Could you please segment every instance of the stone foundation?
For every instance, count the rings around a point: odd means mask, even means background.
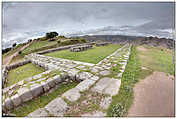
[[[92,45],[82,45],[84,46],[71,47],[70,50],[72,52],[77,52],[84,51],[93,47]]]
[[[111,43],[109,42],[102,42],[100,43],[96,43],[96,46],[105,46]]]

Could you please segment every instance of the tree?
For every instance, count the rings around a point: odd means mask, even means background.
[[[56,37],[57,35],[58,37],[58,33],[56,32],[48,32],[50,33],[46,33],[46,37],[47,39]]]
[[[15,43],[11,46],[13,46],[13,48],[18,44]]]

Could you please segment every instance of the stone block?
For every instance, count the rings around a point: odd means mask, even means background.
[[[106,108],[107,110],[112,101],[112,97],[106,97],[102,99],[100,105],[100,107],[106,110]]]
[[[16,94],[12,96],[11,99],[15,107],[16,106],[17,106],[21,104],[22,102],[22,101],[19,95],[17,94]]]
[[[23,102],[25,102],[31,100],[33,97],[31,92],[30,89],[29,89],[25,87],[22,87],[24,88],[20,88],[18,91],[18,94],[21,98]]]
[[[50,85],[49,87],[48,83],[42,81],[41,84],[43,88],[44,92],[48,92],[50,89]]]
[[[82,72],[77,75],[77,79],[82,80],[80,81],[85,80],[90,78],[94,75],[88,72]]]
[[[49,116],[48,113],[45,108],[40,108],[38,109],[33,112],[29,114],[28,113],[28,117],[48,117]]]
[[[31,92],[33,96],[33,97],[37,97],[38,96],[44,92],[43,89],[42,85],[37,83],[36,83],[30,86],[30,88]]]
[[[82,91],[88,90],[90,86],[94,84],[96,81],[88,79],[85,80],[79,83],[79,84],[75,87],[79,89],[79,91],[84,92]]]
[[[5,105],[6,109],[11,110],[14,106],[12,100],[9,98],[8,97],[5,101]]]
[[[72,102],[73,102],[79,99],[80,98],[80,94],[79,89],[75,88],[74,88],[72,89],[71,89],[64,93],[62,96],[63,97],[67,99]]]
[[[66,113],[64,112],[68,110],[68,106],[66,102],[65,103],[63,99],[59,97],[60,98],[57,98],[55,99],[45,106],[45,109],[51,114],[55,116],[63,116],[63,114]]]
[[[104,94],[108,94],[112,96],[116,95],[116,93],[117,95],[121,84],[121,80],[112,78],[105,77],[101,79],[96,83],[96,84],[91,90],[94,92],[96,92]]]

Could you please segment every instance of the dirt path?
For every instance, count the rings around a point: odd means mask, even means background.
[[[135,117],[139,116],[142,117],[147,116],[151,117],[158,116],[173,116],[173,118],[175,114],[174,110],[175,111],[175,89],[174,84],[175,86],[175,81],[170,79],[173,76],[167,76],[165,73],[161,72],[154,72],[154,73],[138,83],[136,85],[134,89],[134,95],[135,95],[133,104],[130,109],[128,115],[128,117]]]
[[[10,63],[13,58],[13,57],[17,56],[19,51],[22,51],[32,43],[29,43],[27,44],[22,47],[18,49],[17,50],[16,52],[11,55],[4,58],[3,61],[3,67],[4,67],[10,64]]]

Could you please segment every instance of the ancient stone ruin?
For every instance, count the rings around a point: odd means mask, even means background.
[[[96,43],[96,46],[105,46],[111,43],[109,42],[102,42],[100,43]]]
[[[100,103],[100,110],[93,114],[87,113],[89,114],[83,114],[82,116],[92,115],[96,115],[105,116],[105,112],[101,111],[102,110],[108,109],[109,105],[110,105],[112,100],[112,96],[117,95],[121,84],[121,78],[124,71],[126,67],[129,57],[131,49],[131,45],[125,45],[118,49],[113,53],[109,56],[108,56],[97,64],[94,64],[76,61],[59,58],[57,58],[46,56],[40,54],[34,53],[25,56],[26,61],[30,61],[32,63],[45,69],[45,72],[25,79],[15,84],[10,86],[3,89],[2,108],[3,112],[6,112],[26,102],[35,98],[36,97],[46,93],[55,87],[63,83],[69,83],[75,81],[79,82],[77,86],[65,92],[60,96],[48,103],[45,107],[35,110],[28,115],[30,117],[46,117],[51,115],[56,116],[63,116],[69,109],[70,105],[65,100],[72,102],[77,101],[81,96],[81,92],[89,90],[96,93],[108,95],[104,99],[103,97]],[[115,75],[114,78],[110,76],[111,74],[111,68],[118,65],[119,63],[120,67],[120,72]],[[91,46],[86,45],[90,48]]]
[[[85,45],[81,46],[71,47],[70,50],[72,52],[77,52],[84,51],[88,49],[92,48],[92,45]]]

